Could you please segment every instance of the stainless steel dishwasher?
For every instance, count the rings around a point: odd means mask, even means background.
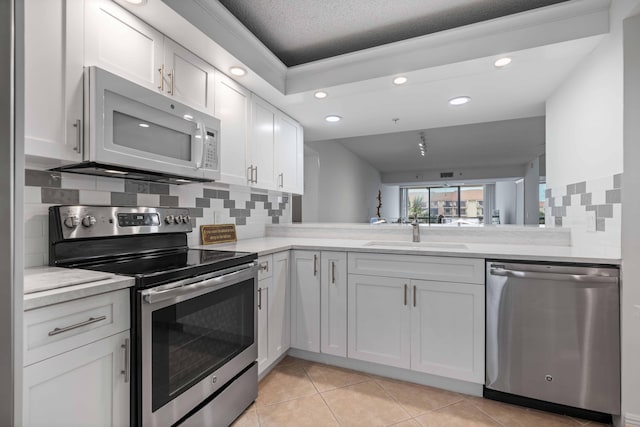
[[[539,263],[515,263],[507,261],[486,261],[486,379],[484,393],[486,397],[592,418],[608,414],[620,414],[620,363],[619,270],[614,267],[545,264]]]

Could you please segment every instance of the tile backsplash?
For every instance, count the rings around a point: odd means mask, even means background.
[[[610,248],[619,252],[621,243],[622,187],[622,174],[613,175],[574,183],[561,187],[547,188],[545,196],[545,224],[550,227],[565,227],[571,229],[573,246],[591,246],[596,245]],[[595,224],[588,223],[595,220]]]
[[[27,169],[25,173],[25,267],[48,265],[48,207],[52,205],[68,204],[126,206],[147,206],[182,207],[189,208],[194,230],[188,237],[189,245],[196,245],[200,243],[199,225],[230,223],[236,224],[237,234],[239,239],[265,236],[265,224],[291,224],[290,194],[254,189],[247,187],[214,183],[196,183],[181,185],[174,185],[118,178],[103,177]]]

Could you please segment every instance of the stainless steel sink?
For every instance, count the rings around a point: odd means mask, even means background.
[[[364,244],[364,246],[396,247],[413,248],[436,249],[468,249],[467,245],[463,243],[434,242],[415,242],[393,241],[371,241]]]

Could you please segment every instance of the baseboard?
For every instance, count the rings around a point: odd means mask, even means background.
[[[288,353],[290,356],[315,362],[346,368],[371,374],[429,386],[474,396],[482,396],[483,385],[417,372],[405,369],[398,368],[336,356],[290,348]]]
[[[640,427],[640,415],[632,414],[628,413],[626,414],[625,415],[625,427],[632,427],[630,426],[636,427]]]

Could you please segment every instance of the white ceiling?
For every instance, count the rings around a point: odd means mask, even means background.
[[[544,153],[545,117],[533,117],[529,118],[447,127],[433,128],[422,131],[399,132],[341,139],[336,140],[383,173],[437,169],[441,170],[454,169],[469,169],[485,167],[489,165],[522,165]],[[426,154],[423,158],[419,153],[418,144],[421,140],[422,133],[426,142]]]
[[[219,0],[226,8],[287,66],[297,65],[385,44],[462,26],[561,2],[565,0],[350,0]]]
[[[339,140],[368,135],[380,136],[343,143],[355,151],[370,152],[365,158],[381,170],[430,166],[416,163],[415,155],[381,147],[361,148],[368,142],[387,140],[386,134],[394,134],[473,124],[543,116],[547,99],[569,74],[595,47],[608,31],[609,0],[572,0],[541,8],[288,68],[250,32],[217,0],[149,0],[143,8],[131,7],[117,0],[130,10],[223,71],[236,64],[245,66],[250,73],[237,81],[301,122],[305,130],[305,141]],[[295,16],[297,21],[311,21],[313,17],[304,18],[306,2],[328,4],[324,2],[272,0],[241,0],[248,9],[259,4],[286,4],[296,10],[280,10],[288,23]],[[512,134],[525,134],[513,129],[495,136],[492,148],[497,165],[510,162],[520,154],[508,154],[513,142]],[[473,101],[461,107],[450,107],[446,101],[457,95],[470,95]],[[496,69],[492,62],[503,54],[513,58],[512,64],[504,69]],[[396,75],[406,75],[410,81],[402,86],[394,86],[391,82]],[[340,123],[326,123],[323,117],[336,113],[344,118]],[[444,153],[440,162],[433,153],[431,159],[439,165],[455,157],[455,153]],[[381,26],[385,15],[372,8],[368,13],[376,16],[376,25]],[[330,96],[323,100],[314,99],[313,92],[324,89]],[[423,1],[444,8],[454,0]],[[478,146],[478,140],[467,134],[466,147]],[[544,131],[538,128],[535,140],[544,139]],[[485,3],[479,0],[468,0],[467,7],[472,3]],[[526,121],[512,122],[524,126]]]

